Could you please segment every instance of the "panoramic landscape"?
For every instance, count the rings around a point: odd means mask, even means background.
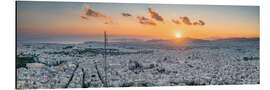
[[[16,88],[21,89],[54,88],[89,88],[112,87],[146,87],[169,86],[230,85],[260,84],[260,47],[259,6],[226,6],[204,5],[157,4],[136,4],[114,3],[96,3],[74,2],[43,2],[17,1],[16,52]]]

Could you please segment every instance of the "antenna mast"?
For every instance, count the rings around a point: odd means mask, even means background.
[[[104,64],[105,78],[105,85],[103,86],[108,87],[108,84],[107,81],[108,83],[107,78],[107,62],[106,58],[108,57],[106,57],[107,51],[107,35],[105,30],[104,33]]]

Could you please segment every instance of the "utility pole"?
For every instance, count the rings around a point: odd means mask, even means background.
[[[107,35],[105,30],[104,33],[104,64],[105,78],[105,85],[103,86],[108,87],[107,74],[107,62],[106,58],[108,58],[106,56],[107,52],[106,47],[107,49]]]

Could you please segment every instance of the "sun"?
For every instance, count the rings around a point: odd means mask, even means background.
[[[175,36],[177,38],[181,38],[182,37],[181,33],[176,33]]]

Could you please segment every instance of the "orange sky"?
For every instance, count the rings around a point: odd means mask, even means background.
[[[79,3],[57,2],[17,2],[17,26],[18,34],[23,36],[32,35],[38,36],[39,35],[66,35],[67,37],[70,35],[82,35],[86,36],[97,35],[102,35],[105,30],[111,35],[116,35],[120,36],[123,35],[128,36],[143,37],[165,39],[175,38],[175,33],[181,33],[182,37],[203,38],[216,38],[239,37],[259,37],[259,6],[218,6],[196,5],[163,5],[155,4],[157,5],[145,4],[121,4],[99,3]],[[172,19],[180,22],[181,24],[172,23]],[[183,18],[185,15],[188,20],[185,21]],[[120,13],[124,13],[128,16],[124,16]],[[203,23],[198,22],[200,19]],[[191,26],[187,24],[191,22]],[[194,23],[199,23],[196,26]]]

